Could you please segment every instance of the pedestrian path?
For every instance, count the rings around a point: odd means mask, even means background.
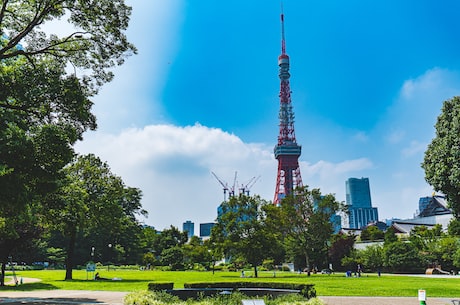
[[[123,299],[128,292],[98,291],[66,290],[36,290],[34,291],[0,291],[0,305],[6,304],[11,305],[22,305],[24,304],[33,305],[123,305]],[[318,298],[322,300],[328,305],[417,305],[419,302],[417,297],[352,297],[320,296]],[[451,298],[427,298],[426,305],[451,305]]]

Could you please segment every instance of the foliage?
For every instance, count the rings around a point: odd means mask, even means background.
[[[454,218],[454,219],[451,220],[448,225],[448,234],[450,235],[459,237],[460,235],[460,220]]]
[[[398,237],[395,232],[395,229],[392,227],[391,227],[387,229],[384,235],[384,243],[385,245],[390,244],[393,242],[394,242],[398,241]]]
[[[126,187],[120,178],[111,173],[109,166],[93,155],[78,156],[74,162],[65,168],[66,177],[57,193],[50,196],[49,208],[47,214],[50,223],[68,239],[66,266],[67,270],[66,279],[72,279],[73,259],[78,232],[82,232],[83,236],[89,236],[90,232],[96,230],[105,233],[106,245],[114,241],[113,249],[115,253],[122,254],[125,250],[118,242],[120,234],[129,226],[135,226],[139,227],[135,215],[147,213],[141,209],[140,201],[141,195],[140,190]],[[92,254],[94,258],[94,248]]]
[[[154,292],[141,290],[143,291],[138,291],[132,292],[128,294],[124,297],[123,304],[126,305],[152,305],[173,304],[179,304],[184,302],[180,302],[178,298],[170,295],[171,294],[163,293],[158,291]]]
[[[198,236],[192,236],[188,243],[183,245],[184,253],[184,260],[185,264],[187,264],[189,269],[193,269],[197,264],[203,266],[208,266],[211,270],[211,265],[215,263],[213,261],[214,259],[211,250],[205,244]]]
[[[359,254],[361,258],[361,262],[367,272],[371,271],[376,272],[381,270],[384,265],[384,249],[382,246],[378,245],[372,245],[361,251],[360,252]]]
[[[344,271],[349,269],[342,265],[342,259],[350,255],[353,250],[354,245],[356,237],[353,235],[337,234],[332,237],[332,241],[331,245],[329,249],[329,260],[332,265],[334,270],[342,270]]]
[[[393,272],[422,272],[425,270],[426,264],[423,263],[418,253],[418,250],[414,244],[400,241],[392,243],[385,247],[385,267],[389,268]]]
[[[456,96],[451,99],[444,102],[442,109],[435,126],[436,130],[436,135],[427,148],[422,166],[425,172],[425,179],[435,190],[445,194],[449,205],[453,212],[456,219],[460,218],[460,147],[459,143],[460,125],[460,97]]]
[[[360,237],[361,240],[364,241],[375,241],[384,239],[384,232],[377,228],[377,226],[367,226],[366,228],[362,230]]]
[[[184,268],[183,262],[184,260],[184,252],[182,248],[178,246],[175,246],[170,248],[166,248],[162,251],[161,256],[160,263],[163,265],[172,267],[171,268],[171,270],[183,270]]]
[[[0,89],[0,194],[0,219],[10,219],[8,226],[1,227],[0,244],[0,262],[5,264],[5,257],[21,250],[22,245],[30,245],[47,227],[41,216],[47,214],[48,206],[42,206],[46,196],[55,191],[62,176],[62,168],[73,159],[74,152],[72,146],[86,130],[96,128],[95,116],[90,112],[93,103],[89,100],[96,93],[99,86],[113,78],[111,68],[122,63],[127,56],[136,52],[134,46],[128,42],[124,32],[127,28],[131,9],[121,0],[86,1],[80,0],[47,0],[19,1],[5,0],[0,3]],[[42,28],[52,21],[63,24],[71,24],[71,31],[61,36],[46,33]],[[27,217],[32,220],[25,225]],[[81,73],[77,76],[77,67]],[[78,187],[74,194],[79,192]]]
[[[314,285],[310,284],[288,283],[276,281],[266,282],[256,281],[246,281],[220,282],[214,281],[212,282],[202,282],[184,283],[184,288],[222,288],[231,289],[235,290],[241,288],[274,289],[279,289],[298,290],[300,294],[307,298],[316,297],[316,291]]]
[[[131,9],[121,0],[84,1],[80,0],[38,0],[34,1],[3,1],[0,11],[0,35],[1,39],[0,60],[22,57],[35,65],[45,58],[61,64],[70,63],[74,66],[93,72],[85,81],[89,81],[89,77],[98,84],[108,81],[113,77],[109,70],[112,66],[122,64],[125,58],[136,51],[133,45],[128,42],[124,32],[128,26]],[[72,25],[71,30],[60,37],[55,34],[49,34],[42,30],[43,25],[67,17],[67,22],[59,21],[63,23],[68,23]]]
[[[218,216],[216,225],[212,228],[211,237],[211,242],[221,249],[225,256],[234,259],[239,257],[253,266],[255,277],[257,277],[257,266],[261,264],[263,260],[273,255],[278,243],[277,232],[271,224],[269,215],[272,210],[273,205],[263,200],[258,196],[248,196],[241,194],[238,196],[233,196],[226,202],[222,202],[222,214]]]
[[[314,189],[310,191],[307,187],[297,188],[294,195],[288,196],[281,201],[281,208],[280,206],[282,231],[286,236],[286,240],[287,250],[293,260],[297,256],[303,257],[304,261],[299,263],[298,268],[305,267],[310,269],[314,266],[319,266],[327,264],[328,244],[333,232],[333,228],[330,219],[339,209],[340,205],[332,194],[322,196],[319,189]]]

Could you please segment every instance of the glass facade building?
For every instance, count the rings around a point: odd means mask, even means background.
[[[371,196],[370,191],[369,178],[349,178],[346,182],[346,202],[348,209],[348,224],[350,229],[360,229],[368,225],[369,223],[378,221],[378,209],[372,206]]]
[[[194,236],[194,223],[189,220],[187,220],[187,221],[183,223],[183,232],[187,232],[187,235],[189,239],[193,236]]]

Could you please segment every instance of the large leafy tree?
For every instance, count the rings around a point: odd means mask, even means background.
[[[270,222],[269,214],[273,205],[263,200],[258,196],[252,196],[240,195],[231,197],[228,202],[222,202],[222,213],[217,219],[217,224],[212,228],[211,237],[211,242],[221,249],[225,256],[234,259],[240,258],[251,265],[254,269],[255,278],[257,275],[257,266],[261,265],[264,259],[273,257],[279,247],[279,237]]]
[[[332,215],[339,211],[340,205],[332,194],[322,196],[319,189],[309,190],[306,186],[296,189],[295,194],[288,196],[281,201],[281,210],[283,222],[282,229],[286,234],[287,253],[302,267],[312,268],[326,263],[329,245],[333,232],[333,228],[331,220]],[[303,258],[303,263],[295,259],[299,256]]]
[[[78,0],[2,0],[0,4],[0,191],[0,218],[11,220],[15,217],[25,219],[30,208],[26,205],[39,205],[45,195],[56,190],[57,185],[56,181],[62,177],[61,169],[72,160],[74,152],[72,145],[81,138],[84,131],[96,128],[96,122],[91,110],[92,103],[90,99],[102,84],[111,80],[113,76],[111,68],[122,63],[127,56],[136,52],[134,46],[128,42],[124,33],[128,25],[131,8],[125,5],[124,0],[100,0],[96,1]],[[3,228],[6,232],[0,236],[0,243],[8,241],[9,247],[3,249],[9,256],[20,244],[13,240],[24,240],[28,235],[21,227],[12,225],[17,222],[9,221],[8,225]],[[61,29],[70,28],[68,32],[60,36],[43,30],[51,22],[64,25]]]
[[[72,269],[74,265],[74,256],[77,237],[79,233],[94,239],[90,234],[96,232],[102,232],[105,239],[101,248],[105,248],[110,243],[114,248],[123,246],[120,242],[120,237],[126,230],[126,226],[138,226],[140,235],[140,228],[135,216],[140,213],[147,215],[140,205],[141,194],[140,190],[124,186],[122,179],[111,172],[109,166],[94,155],[90,154],[85,156],[79,156],[75,161],[65,168],[66,176],[56,194],[51,195],[48,204],[48,214],[49,220],[57,230],[61,231],[68,241],[66,263],[66,274],[65,279],[72,279]]]
[[[429,145],[426,151],[422,167],[425,171],[425,180],[437,191],[439,191],[446,195],[448,203],[454,214],[457,221],[460,219],[460,97],[456,96],[451,99],[444,102],[441,113],[438,117],[435,125],[436,131],[436,136]]]

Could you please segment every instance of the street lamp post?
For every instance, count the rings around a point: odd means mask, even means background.
[[[108,245],[109,250],[109,254],[108,259],[109,257],[107,264],[107,271],[109,271],[110,266],[110,262],[111,254],[110,256],[111,252],[112,245],[110,242]]]

